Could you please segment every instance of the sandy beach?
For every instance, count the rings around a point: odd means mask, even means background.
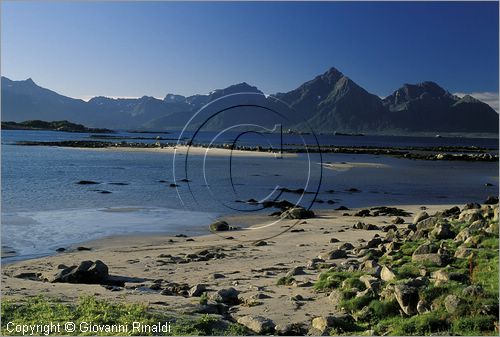
[[[376,225],[381,229],[393,220],[394,216],[361,217],[353,216],[358,210],[340,211],[318,211],[315,218],[303,220],[282,220],[273,225],[257,230],[240,230],[189,238],[157,235],[151,236],[137,236],[113,237],[80,244],[92,250],[59,253],[49,257],[12,263],[2,267],[2,294],[4,299],[22,300],[28,296],[41,295],[71,303],[82,296],[92,294],[99,298],[126,303],[144,303],[152,307],[182,313],[196,312],[199,307],[199,298],[186,296],[165,296],[153,285],[158,284],[164,286],[170,283],[187,283],[190,287],[200,284],[205,285],[209,294],[223,288],[233,287],[238,290],[241,303],[228,309],[234,320],[247,315],[264,315],[279,325],[294,323],[309,324],[313,317],[331,315],[337,311],[329,299],[327,293],[315,291],[312,285],[318,278],[321,271],[307,268],[308,262],[322,254],[344,243],[351,243],[355,246],[378,235],[383,237],[386,233],[381,230],[359,230],[351,228],[359,221]],[[41,278],[51,279],[57,272],[59,267],[77,264],[85,260],[100,260],[108,265],[110,275],[120,276],[127,280],[124,287],[117,291],[112,291],[100,285],[43,282],[29,279],[28,275],[41,273]],[[182,258],[204,250],[222,253],[220,258],[197,262],[169,263],[170,256]],[[255,228],[271,222],[265,216],[225,218],[228,223],[237,225],[248,224]],[[295,282],[292,286],[279,286],[276,281],[295,267],[304,267],[304,274],[294,276]],[[395,225],[405,229],[422,205],[396,206],[411,213],[409,217],[404,217],[405,224]],[[429,214],[454,205],[425,205]],[[289,226],[293,226],[294,231],[288,231],[270,239],[264,239],[284,231]],[[334,261],[333,265],[352,259],[354,255]],[[229,235],[234,239],[226,239]]]
[[[249,151],[243,150],[234,150],[222,148],[194,146],[189,147],[182,145],[180,146],[148,147],[141,148],[131,147],[116,147],[94,148],[72,148],[74,149],[83,150],[106,151],[135,152],[164,153],[165,154],[188,155],[215,156],[227,156],[252,157],[271,157],[275,158],[280,157],[285,157],[290,158],[297,157],[297,153],[285,153],[281,154],[277,152]]]

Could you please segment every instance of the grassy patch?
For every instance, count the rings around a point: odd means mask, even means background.
[[[349,272],[331,271],[321,273],[319,278],[314,285],[314,289],[317,291],[324,291],[340,287],[345,279],[350,286],[355,287],[361,289],[357,286],[365,288],[363,283],[359,281],[359,276],[363,274],[356,272]]]
[[[421,335],[419,336],[429,335],[433,333],[440,332],[446,334],[450,330],[450,325],[444,313],[440,312],[433,312],[407,318],[395,317],[381,321],[376,327],[376,332],[380,334],[393,335]]]
[[[362,309],[364,307],[368,305],[374,298],[370,295],[363,295],[365,296],[354,297],[349,299],[345,299],[340,302],[339,307],[343,308],[347,311],[352,313]]]
[[[6,324],[11,321],[15,324],[47,324],[51,322],[54,324],[61,323],[61,329],[59,335],[153,335],[155,332],[147,333],[132,330],[131,322],[140,322],[146,325],[152,325],[169,322],[172,330],[165,335],[248,335],[248,331],[243,327],[239,325],[220,320],[217,316],[206,315],[195,317],[180,317],[163,312],[154,311],[144,305],[115,303],[97,299],[91,296],[81,298],[76,304],[66,304],[39,296],[30,298],[21,303],[16,303],[6,300],[2,300],[1,307],[2,324],[0,334],[5,335],[19,335],[15,331],[9,332]],[[128,326],[128,331],[120,331],[112,332],[100,331],[82,332],[78,329],[73,332],[64,330],[65,322],[74,322],[78,328],[82,322],[91,322],[98,325],[119,325]]]
[[[489,316],[480,315],[476,316],[472,316],[454,319],[452,325],[452,330],[453,334],[460,335],[477,335],[475,336],[483,335],[485,331],[494,331],[495,326],[494,325],[498,320],[493,316]]]

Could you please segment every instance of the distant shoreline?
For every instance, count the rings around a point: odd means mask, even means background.
[[[343,154],[361,154],[382,155],[415,160],[448,161],[499,162],[499,155],[490,149],[468,146],[415,147],[383,147],[361,146],[334,146],[330,145],[317,147],[312,146],[304,147],[305,146],[291,145],[297,147],[289,147],[283,149],[285,155],[304,153]],[[233,147],[227,144],[211,144],[210,148],[204,144],[183,145],[179,147],[176,143],[163,143],[119,142],[101,141],[76,140],[72,141],[18,141],[14,145],[23,146],[46,146],[87,149],[101,149],[135,151],[173,152],[176,148],[189,148],[190,153],[195,153],[190,151],[206,152],[208,154],[235,153],[250,155],[263,154],[280,155],[278,151],[274,148],[269,148],[258,146],[241,146]]]

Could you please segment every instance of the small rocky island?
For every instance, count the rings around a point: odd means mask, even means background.
[[[30,120],[22,122],[16,122],[10,121],[1,123],[1,130],[34,130],[74,132],[89,133],[114,133],[114,131],[109,129],[101,128],[90,128],[80,124],[72,123],[66,120],[49,122],[40,120]]]

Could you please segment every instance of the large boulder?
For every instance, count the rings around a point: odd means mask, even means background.
[[[283,219],[303,219],[312,218],[315,216],[314,212],[310,210],[306,210],[305,208],[299,207],[294,207],[283,212],[280,216]]]
[[[428,213],[424,211],[422,211],[415,216],[413,220],[413,224],[416,224],[421,221],[429,217]]]
[[[265,318],[261,316],[253,316],[249,315],[238,318],[237,322],[251,330],[257,334],[260,335],[274,332],[275,326],[274,322],[272,320]]]
[[[480,209],[469,209],[461,212],[458,219],[459,221],[470,222],[468,223],[474,222],[474,221],[483,219],[482,210]]]
[[[231,226],[225,221],[219,221],[212,223],[209,227],[212,232],[222,231],[226,231],[235,230],[236,228],[232,226]]]
[[[96,262],[88,261],[82,261],[77,267],[76,265],[69,267],[61,269],[55,276],[52,282],[57,283],[72,283],[95,284],[109,284],[109,273],[108,266],[99,260],[94,261]]]
[[[311,327],[310,335],[324,335],[329,329],[333,329],[335,328],[341,330],[346,330],[345,328],[348,326],[352,326],[354,322],[352,317],[348,315],[334,315],[330,316],[325,316],[317,317],[312,320]]]
[[[428,217],[416,223],[416,227],[417,231],[420,230],[425,230],[423,231],[431,230],[435,227],[439,220],[439,218],[435,217]]]
[[[432,239],[443,240],[453,238],[455,237],[455,233],[452,231],[451,226],[447,223],[443,223],[435,226],[435,227],[429,234],[429,238]]]
[[[379,290],[381,283],[380,279],[370,275],[364,275],[360,276],[359,280],[364,283],[365,287],[368,289],[372,289],[376,292]]]
[[[447,311],[451,314],[453,314],[463,302],[458,296],[454,295],[449,295],[445,298],[444,303],[445,307]]]
[[[429,254],[417,254],[412,255],[412,262],[425,262],[433,264],[439,266],[443,266],[447,263],[446,262],[445,256],[436,253],[433,253]]]
[[[337,259],[346,258],[347,256],[347,254],[345,250],[338,249],[334,249],[334,250],[324,253],[323,253],[318,256],[320,259],[327,260]]]
[[[239,297],[238,299],[239,292],[235,289],[232,287],[229,288],[221,289],[216,292],[212,295],[212,299],[217,302],[226,304],[233,305],[239,304]]]
[[[394,291],[395,297],[403,312],[408,315],[413,315],[417,313],[417,305],[419,301],[418,288],[409,286],[404,284],[396,284]]]
[[[381,270],[380,277],[383,281],[388,282],[394,280],[396,277],[395,273],[388,267],[387,266],[383,266]]]
[[[438,249],[439,248],[435,245],[431,243],[425,243],[417,247],[413,253],[413,255],[418,255],[425,254],[436,253]]]
[[[192,297],[200,297],[206,290],[206,286],[202,284],[196,284],[196,285],[190,288],[188,292],[188,295]]]
[[[455,242],[463,242],[470,238],[472,235],[470,229],[466,227],[457,234],[454,239]]]
[[[499,200],[498,196],[490,196],[485,200],[484,204],[492,205],[494,204],[498,204],[499,202]]]
[[[458,247],[455,252],[454,257],[464,259],[468,258],[474,254],[474,250],[463,245],[462,245]]]

